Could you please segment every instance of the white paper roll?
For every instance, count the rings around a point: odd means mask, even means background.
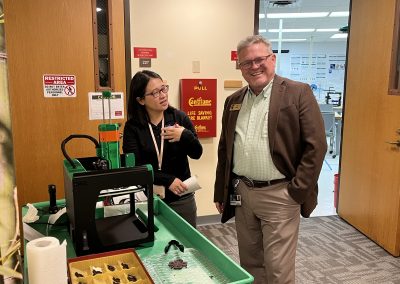
[[[68,280],[67,275],[67,270],[66,241],[60,244],[58,239],[53,237],[42,237],[28,242],[26,247],[29,283],[32,284],[66,284]]]

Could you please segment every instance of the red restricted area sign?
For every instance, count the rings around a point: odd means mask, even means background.
[[[76,97],[76,79],[75,75],[69,75],[49,74],[45,74],[43,77],[43,81],[44,97]]]

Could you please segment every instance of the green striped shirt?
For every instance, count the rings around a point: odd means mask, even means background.
[[[245,176],[252,179],[264,181],[285,178],[275,166],[272,160],[268,139],[268,115],[273,79],[257,97],[249,88],[242,103],[239,113],[235,129],[233,164],[233,172],[238,175]]]

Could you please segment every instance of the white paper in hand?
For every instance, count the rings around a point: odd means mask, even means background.
[[[185,195],[193,192],[197,190],[201,189],[201,188],[198,182],[197,177],[196,175],[193,176],[189,178],[182,182],[188,187],[188,190],[181,194],[178,195],[180,196]]]

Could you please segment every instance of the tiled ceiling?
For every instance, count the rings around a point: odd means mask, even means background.
[[[279,2],[292,2],[292,4],[282,6],[272,4],[278,0],[260,0],[260,14],[281,13],[292,13],[315,12],[334,12],[349,11],[350,0],[303,0],[281,1]],[[282,19],[282,28],[286,29],[302,28],[321,29],[335,28],[339,29],[348,26],[348,17],[324,17],[322,18],[310,18]],[[282,39],[300,38],[307,39],[307,42],[325,42],[344,41],[347,39],[332,39],[330,38],[333,34],[341,32],[310,32],[282,33]],[[279,37],[279,33],[274,33],[268,32],[268,29],[279,29],[279,19],[273,19],[265,17],[259,21],[259,29],[267,30],[267,32],[260,32],[260,34],[269,39],[276,39]]]

